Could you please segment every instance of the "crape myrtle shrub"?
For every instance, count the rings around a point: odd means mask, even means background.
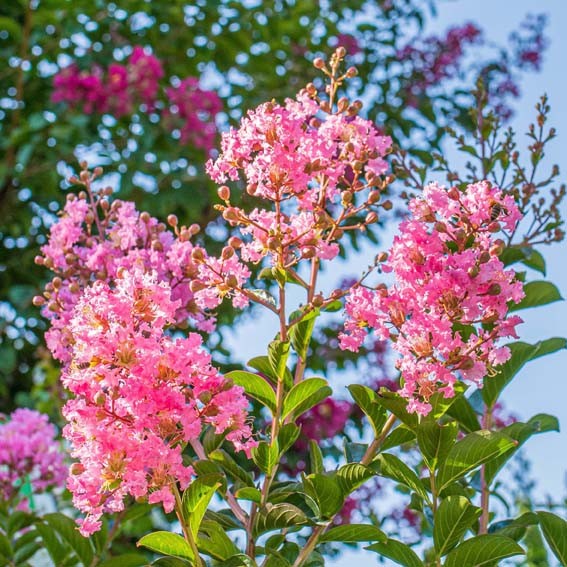
[[[319,2],[171,2],[53,1],[5,2],[0,7],[0,53],[2,58],[0,120],[0,204],[1,327],[0,366],[3,409],[13,409],[16,400],[29,404],[34,370],[36,378],[32,399],[46,410],[53,406],[47,391],[58,392],[58,374],[42,344],[44,325],[31,300],[45,274],[32,263],[38,247],[45,243],[46,230],[62,207],[62,192],[72,188],[65,180],[81,156],[105,167],[107,179],[120,194],[163,222],[168,214],[177,214],[189,228],[194,222],[204,227],[216,217],[213,209],[214,189],[202,166],[218,144],[218,133],[262,101],[291,95],[312,78],[321,87],[310,60],[341,44],[365,80],[351,80],[349,94],[364,101],[364,114],[403,147],[410,147],[409,140],[419,135],[420,145],[411,144],[413,155],[427,161],[430,149],[438,147],[446,125],[472,126],[467,112],[472,100],[468,89],[479,75],[484,80],[491,105],[505,118],[510,112],[510,100],[518,94],[520,73],[539,69],[546,44],[541,17],[530,17],[511,35],[509,44],[495,49],[478,26],[467,22],[453,26],[440,35],[424,35],[423,28],[443,4],[429,1]],[[348,234],[351,245],[376,239],[378,224],[369,224],[364,234],[354,231]],[[200,240],[210,246],[226,237],[223,230],[201,231]],[[236,316],[222,308],[216,313],[221,325]],[[350,358],[344,353],[336,359],[340,367]],[[228,353],[219,347],[215,355],[226,360]]]
[[[431,164],[447,176],[447,184],[426,181],[433,173],[398,149],[391,161],[392,139],[359,114],[360,104],[340,94],[345,83],[357,75],[355,68],[342,66],[346,51],[339,47],[328,61],[316,57],[313,65],[325,76],[324,89],[310,82],[291,99],[261,103],[221,138],[221,152],[206,163],[206,172],[218,186],[215,208],[231,236],[218,253],[197,241],[198,230],[169,214],[166,225],[95,183],[104,172],[84,168],[71,182],[83,188],[70,195],[36,262],[56,273],[35,301],[50,323],[46,344],[62,366],[61,382],[72,395],[66,396],[64,437],[69,441],[74,462],[67,482],[85,540],[73,530],[71,518],[52,513],[39,519],[24,513],[3,527],[5,556],[21,553],[21,541],[46,548],[55,565],[68,555],[82,564],[185,565],[321,565],[338,545],[367,543],[380,560],[411,566],[496,564],[511,557],[549,565],[544,539],[560,562],[565,563],[565,520],[532,501],[525,479],[516,490],[502,469],[533,435],[558,429],[557,418],[541,413],[524,422],[502,409],[501,394],[528,361],[566,348],[566,338],[550,337],[531,345],[517,340],[523,310],[560,301],[559,290],[546,279],[542,247],[563,239],[559,209],[566,190],[557,184],[557,169],[542,167],[546,147],[556,133],[546,124],[549,107],[544,96],[537,106],[536,122],[528,130],[528,150],[518,148],[515,133],[500,129],[500,117],[486,105],[490,95],[480,82],[474,94],[478,104],[469,112],[474,132],[465,136],[451,130],[458,148],[470,156],[462,177],[441,154],[432,153]],[[211,330],[220,304],[243,311],[253,304],[270,312],[280,326],[266,353],[227,373],[218,371],[200,335],[184,327]],[[341,241],[394,212],[387,195],[393,167],[405,188],[398,198],[408,208],[389,250],[377,253],[368,270],[343,287],[323,293],[318,283],[321,268],[339,255]],[[342,311],[334,331],[324,323],[328,351],[368,349],[379,361],[385,342],[394,352],[400,379],[348,386],[351,401],[342,400],[326,377],[312,376],[312,338],[320,321]],[[153,506],[179,523],[132,525],[132,517]],[[149,551],[121,556],[127,536],[146,532],[136,545]],[[303,302],[291,306],[290,286],[302,288]],[[401,509],[391,507],[392,489],[405,501]],[[256,198],[249,204],[235,199],[242,190]],[[275,282],[267,290],[257,287],[262,279]],[[32,523],[35,531],[19,533]]]

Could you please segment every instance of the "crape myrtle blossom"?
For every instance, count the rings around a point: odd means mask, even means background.
[[[247,420],[247,401],[241,389],[225,379],[211,364],[211,356],[203,349],[201,336],[193,332],[182,338],[166,335],[166,328],[173,323],[181,301],[173,299],[170,284],[160,280],[155,272],[146,272],[139,266],[131,270],[121,269],[112,286],[105,281],[97,281],[87,288],[75,306],[69,325],[72,361],[63,368],[62,383],[74,396],[62,409],[68,423],[63,434],[71,443],[73,457],[79,461],[72,468],[68,483],[76,507],[87,516],[80,522],[82,535],[88,535],[100,529],[102,513],[122,511],[127,496],[162,504],[166,512],[172,511],[175,503],[174,484],[186,489],[194,471],[182,461],[183,448],[201,435],[204,427],[211,426],[218,435],[224,433],[237,450],[249,451],[255,444]]]
[[[78,197],[70,195],[59,219],[51,228],[48,243],[42,247],[42,255],[35,260],[55,272],[56,276],[46,287],[44,297],[35,298],[37,303],[44,305],[43,313],[52,323],[46,334],[46,341],[55,358],[64,363],[69,362],[71,341],[68,328],[71,315],[82,291],[96,279],[112,282],[121,270],[141,266],[156,273],[157,278],[170,284],[173,299],[179,301],[175,317],[179,324],[189,319],[197,329],[210,332],[214,329],[214,317],[201,311],[188,284],[198,274],[198,266],[191,258],[196,246],[189,241],[198,229],[194,227],[175,227],[176,234],[147,213],[137,211],[134,202],[116,200],[111,204],[102,196],[93,196],[93,202],[83,194]]]
[[[403,385],[399,392],[409,400],[409,410],[425,416],[430,410],[429,397],[439,390],[447,397],[454,396],[453,385],[460,378],[482,387],[483,379],[510,357],[509,348],[497,344],[504,337],[516,337],[515,326],[522,321],[518,316],[508,316],[508,302],[518,303],[523,297],[522,283],[516,279],[514,270],[506,270],[499,256],[505,244],[494,235],[502,229],[511,231],[521,216],[513,199],[486,181],[469,185],[464,191],[432,184],[425,188],[422,196],[409,202],[411,218],[401,223],[398,235],[394,240],[385,269],[393,272],[396,282],[390,288],[383,285],[373,289],[357,285],[347,296],[346,307],[347,319],[344,332],[340,336],[341,348],[356,351],[365,339],[368,328],[375,330],[379,338],[393,340],[393,348],[400,356],[396,364],[401,373]]]
[[[56,439],[57,434],[55,426],[48,421],[48,417],[34,410],[23,408],[15,410],[8,418],[1,416],[0,427],[0,496],[5,502],[17,504],[19,508],[26,508],[26,500],[22,498],[20,490],[23,484],[29,482],[34,492],[40,493],[54,487],[58,487],[64,484],[67,474],[67,469],[64,462],[64,456]]]
[[[240,125],[223,134],[220,154],[216,160],[209,160],[206,167],[211,178],[219,184],[241,181],[258,206],[249,211],[231,204],[231,188],[222,184],[217,193],[224,204],[216,206],[228,224],[240,231],[238,237],[233,237],[223,252],[223,259],[244,265],[265,262],[274,267],[289,271],[303,260],[321,261],[334,259],[340,253],[340,241],[346,230],[363,230],[378,220],[377,208],[389,209],[392,204],[388,201],[381,202],[382,194],[389,181],[384,175],[388,167],[384,158],[391,148],[391,139],[380,132],[372,122],[358,116],[362,103],[344,98],[335,100],[336,88],[344,79],[357,75],[353,67],[340,77],[334,76],[327,98],[320,98],[315,86],[310,84],[293,99],[286,99],[284,103],[268,102],[249,112],[241,121]],[[244,295],[238,274],[227,283],[240,295]],[[330,64],[337,66],[344,56],[344,49],[339,47]],[[225,292],[221,284],[217,294],[219,302]],[[212,302],[213,290],[208,287],[208,301]],[[316,64],[322,69],[326,64],[322,60]]]

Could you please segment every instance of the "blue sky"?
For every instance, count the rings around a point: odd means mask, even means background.
[[[511,124],[518,133],[524,132],[535,115],[533,107],[543,92],[548,93],[552,109],[550,123],[557,128],[558,137],[552,144],[546,158],[547,164],[557,163],[567,173],[567,98],[565,92],[567,81],[565,77],[567,52],[567,0],[441,0],[439,4],[439,18],[431,24],[429,31],[438,32],[451,25],[471,20],[480,24],[488,38],[502,42],[528,12],[549,14],[548,34],[551,40],[542,72],[524,77],[521,98],[516,104],[516,114]],[[526,419],[538,413],[551,413],[558,417],[563,429],[562,433],[549,433],[536,438],[526,447],[533,465],[532,474],[538,482],[537,492],[541,497],[551,493],[557,499],[565,494],[565,477],[567,470],[567,384],[565,369],[567,365],[567,350],[550,357],[546,357],[530,363],[507,389],[504,398],[507,406],[517,414]],[[554,336],[567,336],[567,301],[531,311],[522,312],[525,322],[521,330],[521,339],[532,342]],[[275,321],[263,317],[244,324],[236,330],[231,342],[238,346],[243,360],[262,353],[263,342],[267,343],[276,331]],[[561,243],[542,250],[548,262],[548,279],[557,284],[563,295],[567,297],[567,244]],[[345,553],[339,560],[328,563],[336,567],[348,567],[356,560],[358,567],[364,567],[377,564],[374,554],[363,551]],[[337,269],[353,274],[354,266],[365,267],[364,257],[358,257],[349,265],[338,265]],[[332,277],[325,278],[328,286],[337,281],[338,272],[333,269]],[[367,259],[376,253],[367,250]]]

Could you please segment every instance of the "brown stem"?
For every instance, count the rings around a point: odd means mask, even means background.
[[[490,488],[486,478],[486,465],[482,465],[481,470],[481,505],[482,513],[480,519],[479,534],[486,534],[488,530],[489,516],[489,508]],[[489,430],[492,425],[492,407],[487,407],[483,417],[483,428]]]

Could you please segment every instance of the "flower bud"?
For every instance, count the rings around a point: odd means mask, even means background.
[[[313,64],[315,68],[320,69],[324,69],[325,67],[325,60],[320,57],[318,57],[314,59]]]
[[[168,225],[172,227],[176,227],[178,224],[178,219],[176,215],[172,214],[170,214],[169,216],[168,214],[167,221]]]
[[[192,280],[189,285],[191,292],[195,293],[200,291],[206,288],[207,286],[202,282],[198,280]]]
[[[349,78],[353,78],[357,76],[358,75],[358,71],[356,67],[352,66],[348,68],[346,72],[346,76]]]
[[[200,248],[194,248],[191,253],[191,257],[193,261],[197,262],[201,262],[204,261],[205,255],[204,256],[204,251]]]
[[[242,240],[236,236],[232,236],[234,237],[229,238],[228,245],[235,249],[236,250],[240,249],[243,244]]]
[[[324,298],[322,294],[319,294],[315,295],[312,301],[312,304],[316,307],[320,307],[322,306],[324,302]]]
[[[78,462],[76,462],[71,465],[69,470],[70,474],[75,476],[83,473],[85,469],[84,465]]]
[[[382,204],[383,209],[387,211],[392,209],[393,205],[391,201],[389,199]]]
[[[376,212],[372,211],[368,213],[365,218],[365,222],[367,225],[372,224],[378,221],[378,216]]]
[[[32,304],[37,307],[39,307],[43,306],[46,302],[45,298],[41,296],[34,296],[32,300]]]
[[[140,220],[145,223],[149,223],[151,219],[151,217],[149,213],[145,211],[140,214]]]
[[[235,252],[234,248],[230,247],[231,246],[227,246],[223,248],[221,256],[222,260],[228,260],[232,257],[234,256]]]
[[[500,294],[501,292],[501,286],[497,283],[492,283],[485,294],[495,296]]]
[[[230,197],[230,190],[228,186],[224,185],[220,187],[219,188],[217,192],[217,193],[220,199],[226,202],[229,201]]]
[[[368,197],[368,201],[371,205],[376,203],[380,200],[381,196],[381,195],[380,191],[374,190],[369,193]]]
[[[301,249],[301,254],[303,258],[308,259],[315,257],[317,252],[315,247],[313,246],[306,246]]]
[[[226,284],[231,288],[237,288],[238,286],[238,281],[237,277],[233,274],[229,274],[225,279]]]

